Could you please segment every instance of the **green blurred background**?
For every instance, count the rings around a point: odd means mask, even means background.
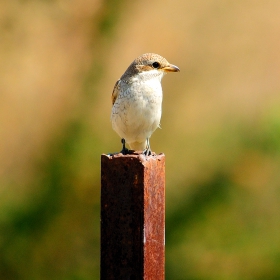
[[[181,69],[180,74],[168,74],[163,80],[164,95],[162,129],[156,131],[151,139],[152,150],[166,153],[166,280],[197,279],[280,279],[280,15],[280,2],[276,0],[209,1],[171,0],[137,1],[103,0],[1,0],[0,6],[0,280],[99,279],[99,246],[100,154],[121,150],[120,140],[110,125],[111,95],[114,84],[134,58],[145,52],[159,53]]]

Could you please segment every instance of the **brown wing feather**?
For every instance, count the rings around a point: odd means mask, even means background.
[[[111,98],[112,100],[112,105],[114,105],[115,101],[117,98],[119,94],[120,88],[119,83],[120,85],[120,80],[118,80],[115,85],[113,90]]]

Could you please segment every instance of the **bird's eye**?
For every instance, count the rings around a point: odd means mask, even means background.
[[[152,64],[153,68],[154,68],[158,69],[160,66],[161,65],[157,62],[155,62]]]

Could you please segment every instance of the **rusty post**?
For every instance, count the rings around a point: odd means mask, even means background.
[[[111,155],[102,154],[101,158],[101,280],[119,279],[152,280],[164,280],[164,273],[165,205],[165,158],[164,154],[146,156],[136,153],[126,155],[119,154]]]

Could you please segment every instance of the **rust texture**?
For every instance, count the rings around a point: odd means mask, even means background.
[[[127,155],[118,154],[112,155],[107,155],[103,154],[101,157],[101,280],[120,279],[129,279],[164,280],[164,253],[165,211],[165,158],[164,154],[145,156],[141,154],[134,153]]]

